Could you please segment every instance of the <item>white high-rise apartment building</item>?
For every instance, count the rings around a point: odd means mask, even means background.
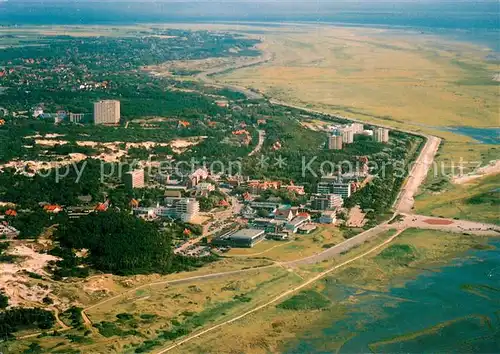
[[[124,178],[124,182],[126,187],[130,189],[139,188],[144,188],[145,184],[145,178],[144,169],[138,169],[125,173]]]
[[[350,144],[354,142],[354,133],[352,127],[345,127],[340,130],[340,131],[342,135],[342,140],[344,144]]]
[[[118,124],[120,121],[120,101],[116,100],[102,100],[94,103],[94,124]]]
[[[328,137],[328,149],[333,150],[342,150],[342,146],[343,140],[342,136],[338,135],[333,135]]]
[[[353,134],[360,134],[362,133],[364,129],[364,125],[360,123],[352,123],[351,126],[350,126],[353,132]]]
[[[200,208],[199,203],[196,199],[192,198],[182,198],[175,206],[175,211],[177,215],[183,222],[190,222],[198,215]]]
[[[385,128],[375,128],[374,131],[374,140],[378,142],[385,143],[387,143],[389,140],[389,129]]]

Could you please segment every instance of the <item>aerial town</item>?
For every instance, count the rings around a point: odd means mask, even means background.
[[[494,352],[496,330],[498,263],[498,201],[497,146],[477,141],[486,128],[472,140],[456,124],[496,106],[481,97],[495,87],[473,54],[456,55],[424,33],[393,37],[386,30],[303,24],[157,24],[50,26],[9,24],[0,26],[0,353],[166,353],[399,352],[456,351]],[[0,21],[4,10],[16,5],[11,17],[33,16],[33,21],[55,21],[68,4],[59,2],[43,17],[23,6],[24,2],[0,2]],[[116,3],[79,2],[66,19],[96,15],[106,17]],[[470,159],[478,158],[485,166],[454,169],[458,152]],[[148,6],[130,1],[120,11],[133,11],[138,18]],[[460,115],[451,114],[472,89],[471,100]],[[445,339],[453,330],[465,338],[461,346]],[[439,98],[439,114],[427,108],[427,100]],[[412,59],[423,49],[426,54],[413,65]],[[173,14],[186,3],[172,2]],[[458,71],[470,70],[470,76],[459,77]],[[429,120],[411,121],[420,114]]]
[[[369,174],[368,157],[362,157],[359,171],[322,176],[312,192],[306,193],[303,185],[297,185],[292,181],[288,184],[274,180],[252,180],[248,176],[238,175],[230,176],[200,168],[180,180],[159,174],[149,176],[142,167],[123,173],[122,184],[128,190],[141,189],[160,185],[165,194],[151,206],[142,206],[140,199],[130,199],[130,208],[133,215],[148,221],[167,220],[180,220],[185,223],[200,224],[203,228],[203,234],[196,240],[189,239],[178,245],[176,251],[191,256],[206,256],[213,249],[224,252],[233,247],[252,247],[257,243],[266,239],[279,240],[289,240],[314,231],[317,223],[337,225],[347,222],[337,217],[339,213],[344,216],[349,210],[343,209],[344,201],[350,198],[352,194],[363,188],[373,177]],[[327,150],[341,150],[343,146],[354,143],[354,136],[359,134],[367,136],[380,143],[389,143],[389,130],[385,128],[365,129],[361,123],[352,123],[348,125],[324,127],[328,133]],[[101,100],[94,103],[93,118],[88,120],[88,124],[115,126],[120,125],[120,100]],[[106,211],[110,206],[109,200],[97,203],[92,209],[68,205],[40,204],[45,212],[55,214],[65,211],[70,218],[77,218],[89,213]],[[88,114],[59,111],[55,114],[44,113],[42,107],[34,107],[33,112],[33,119],[53,119],[54,125],[66,122],[82,124]],[[290,193],[298,196],[303,203],[287,204],[278,197],[265,199],[263,195],[269,191]],[[212,195],[218,196],[217,203],[212,205],[213,209],[201,213],[200,200]],[[12,237],[20,233],[5,221],[0,234]],[[15,210],[7,208],[3,216],[12,216]],[[361,228],[365,221],[362,216],[355,224]],[[232,134],[240,134],[240,129]],[[210,234],[210,243],[206,241]]]

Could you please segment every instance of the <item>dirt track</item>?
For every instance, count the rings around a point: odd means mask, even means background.
[[[399,193],[394,210],[401,213],[411,213],[414,205],[414,197],[418,191],[419,188],[425,179],[431,166],[433,165],[435,156],[439,147],[441,140],[440,138],[433,136],[426,136],[427,140],[420,154],[415,162],[411,171],[408,177]]]

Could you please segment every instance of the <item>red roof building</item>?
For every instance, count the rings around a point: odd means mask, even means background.
[[[246,201],[250,201],[253,200],[252,195],[251,197],[250,193],[246,192],[242,195],[244,197],[242,198]]]
[[[7,209],[9,210],[6,210],[5,214],[6,216],[10,216],[14,217],[17,216],[17,211],[16,211],[12,209]]]
[[[58,205],[55,204],[55,205],[48,204],[43,207],[43,208],[46,212],[51,213],[60,213],[58,212],[62,211],[62,207]]]
[[[94,210],[99,212],[103,212],[107,210],[108,208],[108,204],[107,202],[105,203],[101,203],[97,204],[97,205]]]

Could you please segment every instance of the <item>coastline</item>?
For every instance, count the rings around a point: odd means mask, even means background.
[[[442,303],[439,294],[447,291],[446,287],[453,287],[456,275],[482,263],[478,258],[489,252],[499,253],[500,237],[489,239],[487,248],[481,240],[477,246],[465,245],[461,249],[448,254],[445,259],[438,261],[428,261],[416,264],[383,285],[378,283],[376,288],[351,286],[341,280],[333,286],[342,288],[347,286],[348,292],[332,306],[341,306],[344,311],[343,315],[336,317],[331,315],[328,310],[317,314],[317,320],[299,332],[297,339],[284,344],[279,351],[291,354],[303,352],[313,353],[334,351],[339,352],[367,351],[382,352],[401,350],[396,347],[385,349],[382,345],[407,342],[412,338],[422,338],[435,333],[432,328],[445,328],[453,324],[456,317],[474,315],[474,309],[467,309],[461,297],[453,307],[460,311],[444,314],[441,319],[436,313],[431,315],[428,311],[430,304]],[[411,316],[412,320],[408,320],[405,325],[386,327],[387,323],[400,323],[399,319],[395,322],[391,317]],[[374,342],[373,346],[361,347],[356,343],[351,342],[363,341],[363,337],[369,337]],[[469,281],[490,284],[495,284],[493,279],[488,283],[484,279],[464,279],[464,282]],[[499,308],[492,303],[491,312],[481,315],[490,316]],[[445,289],[435,290],[439,283]],[[376,328],[388,328],[384,336],[383,331]],[[463,291],[467,291],[468,284],[464,284]],[[324,343],[334,344],[329,349]],[[378,333],[372,337],[369,333],[373,331]],[[484,298],[478,293],[479,299]],[[420,311],[414,310],[420,306]],[[411,315],[407,312],[412,311]]]

